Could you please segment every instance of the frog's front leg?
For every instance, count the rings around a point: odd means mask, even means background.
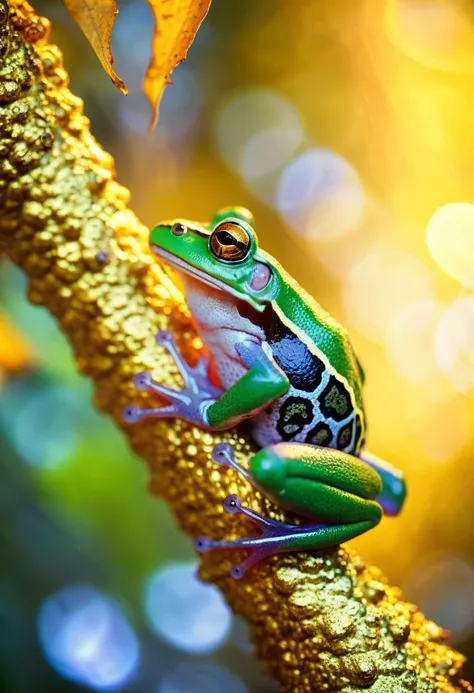
[[[147,417],[164,418],[176,417],[185,419],[201,427],[216,430],[224,430],[239,423],[285,393],[289,387],[288,379],[275,363],[266,355],[262,345],[249,339],[244,340],[235,345],[236,356],[248,370],[242,378],[225,392],[211,384],[208,377],[209,361],[202,358],[195,368],[191,368],[181,356],[170,333],[164,331],[157,334],[157,343],[167,349],[172,356],[184,381],[184,389],[174,390],[155,382],[147,372],[138,373],[133,380],[138,390],[152,390],[170,401],[169,405],[156,408],[141,409],[135,406],[129,406],[124,409],[123,416],[128,423],[134,423]]]
[[[127,406],[123,412],[124,420],[130,423],[134,423],[142,419],[151,417],[158,418],[181,417],[200,425],[204,425],[205,415],[205,409],[213,403],[222,394],[222,390],[213,385],[208,378],[209,360],[205,357],[201,358],[195,367],[191,368],[180,355],[171,333],[161,330],[156,337],[157,344],[166,349],[172,357],[184,381],[184,388],[180,390],[174,390],[154,381],[148,373],[140,372],[134,378],[134,384],[137,389],[143,391],[154,391],[169,401],[168,406],[144,409],[134,406]]]
[[[234,468],[275,503],[304,517],[311,522],[299,525],[282,523],[263,517],[241,504],[237,496],[229,496],[224,502],[224,509],[230,513],[241,513],[260,526],[261,535],[257,537],[245,537],[234,541],[214,540],[204,537],[199,538],[195,544],[198,551],[203,552],[216,549],[246,549],[253,552],[242,564],[232,567],[231,575],[239,579],[250,566],[272,554],[293,551],[314,551],[341,544],[375,527],[383,516],[382,508],[375,500],[381,492],[381,480],[376,472],[358,459],[338,450],[300,444],[280,443],[260,451],[251,459],[249,471],[242,468],[236,461],[229,445],[220,443],[213,451],[213,461]]]

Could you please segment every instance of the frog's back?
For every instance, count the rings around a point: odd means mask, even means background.
[[[257,320],[266,323],[265,328],[275,360],[290,377],[290,391],[256,419],[256,440],[262,444],[268,444],[277,423],[277,428],[282,438],[296,442],[305,442],[337,448],[357,455],[364,439],[365,425],[362,397],[363,373],[355,354],[346,330],[335,320],[272,259],[273,268],[281,274],[280,289],[274,301],[263,312]]]
[[[313,297],[304,289],[284,269],[277,260],[260,249],[259,253],[270,262],[274,272],[278,275],[278,292],[272,305],[283,321],[288,320],[301,334],[302,338],[308,337],[329,363],[330,367],[346,380],[362,406],[362,397],[361,392],[364,379],[364,375],[349,338],[347,330],[315,301]]]
[[[345,380],[353,392],[357,405],[362,407],[362,388],[364,380],[364,375],[353,348],[347,330],[328,313],[301,287],[288,275],[274,304],[274,308],[282,320],[288,319],[300,333],[300,337],[304,340],[305,336],[310,340],[323,359],[328,362],[328,368]]]

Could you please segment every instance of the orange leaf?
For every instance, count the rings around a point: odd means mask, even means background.
[[[63,0],[66,7],[89,41],[102,65],[114,84],[125,94],[129,93],[124,83],[116,74],[112,66],[114,60],[111,52],[110,41],[114,24],[118,11],[115,0]]]
[[[144,93],[150,102],[153,110],[151,129],[157,124],[159,105],[164,88],[171,83],[169,77],[174,68],[186,58],[187,52],[193,41],[199,27],[208,12],[211,0],[148,0],[155,19],[155,26],[152,47],[152,57],[143,84]]]

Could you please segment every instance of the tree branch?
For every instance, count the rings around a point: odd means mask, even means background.
[[[157,329],[169,328],[177,335],[182,352],[193,362],[200,347],[181,296],[148,250],[147,230],[127,207],[129,193],[114,180],[113,162],[92,137],[79,99],[70,92],[59,49],[47,42],[48,22],[38,17],[25,0],[0,0],[0,191],[1,196],[0,239],[8,254],[29,276],[29,300],[47,307],[56,317],[72,344],[78,368],[96,383],[96,405],[111,414],[150,468],[152,492],[167,498],[182,529],[194,537],[203,533],[216,537],[235,537],[250,532],[245,520],[227,516],[222,510],[222,499],[235,492],[254,509],[283,520],[284,515],[230,471],[217,468],[209,458],[213,445],[222,440],[231,441],[244,459],[251,451],[248,440],[238,432],[210,434],[181,421],[146,421],[128,428],[121,420],[121,408],[129,402],[147,401],[148,393],[138,396],[132,384],[133,374],[145,369],[172,388],[181,384],[174,365],[154,340]],[[244,616],[250,623],[258,655],[286,693],[368,689],[379,692],[473,690],[460,676],[464,658],[444,644],[446,633],[401,599],[399,590],[389,586],[377,568],[367,566],[350,550],[340,549],[316,555],[294,554],[273,557],[250,571],[242,581],[228,577],[233,553],[207,554],[202,561],[201,576],[218,584],[234,611]]]

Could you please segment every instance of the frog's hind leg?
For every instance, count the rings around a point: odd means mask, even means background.
[[[182,417],[203,424],[199,416],[199,407],[205,397],[216,398],[223,392],[211,383],[208,377],[209,359],[202,357],[194,368],[190,367],[179,353],[172,335],[167,331],[159,331],[156,337],[157,344],[167,350],[172,357],[184,382],[184,390],[174,390],[154,381],[148,372],[140,372],[135,376],[133,381],[136,388],[141,391],[151,391],[155,392],[168,400],[169,404],[162,407],[142,409],[132,405],[126,407],[123,411],[123,418],[128,423],[135,423],[142,419],[151,417],[156,418]],[[196,416],[191,415],[196,409]]]
[[[253,551],[241,564],[232,566],[231,575],[235,578],[241,578],[249,567],[267,557],[277,553],[295,551],[311,551],[337,545],[370,530],[374,525],[373,519],[357,518],[353,522],[327,523],[316,523],[297,525],[284,523],[264,517],[242,504],[237,496],[228,496],[223,503],[224,510],[230,514],[243,514],[260,528],[262,534],[257,537],[246,537],[236,540],[217,540],[201,537],[196,540],[195,547],[199,552],[204,553],[212,550],[239,549]],[[231,446],[225,443],[216,444],[211,456],[215,463],[233,468],[250,483],[254,483],[249,472],[236,461]]]

